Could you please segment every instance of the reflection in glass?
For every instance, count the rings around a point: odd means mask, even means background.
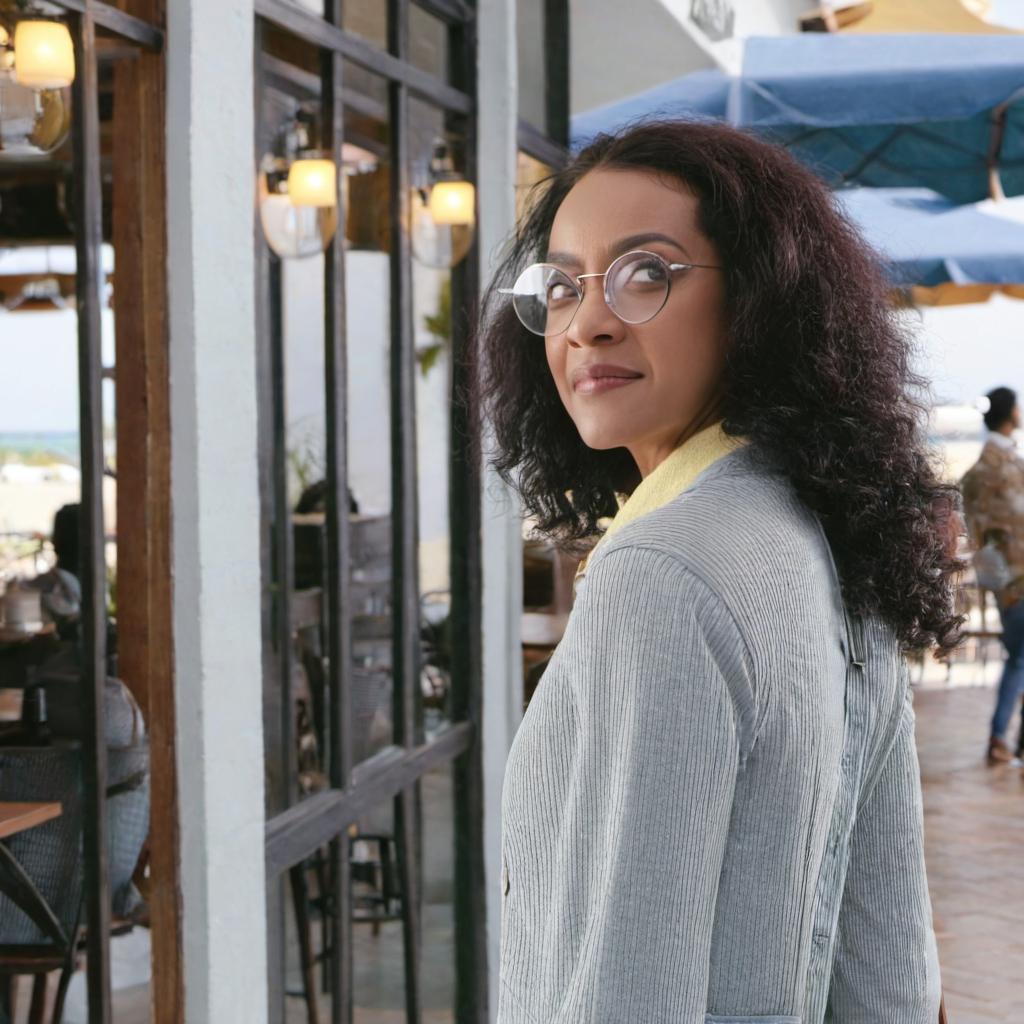
[[[440,19],[428,13],[413,2],[409,7],[409,57],[413,65],[438,77],[447,80],[449,76],[449,27]]]
[[[0,72],[0,158],[48,154],[57,149],[67,138],[71,125],[71,89],[32,89],[17,83],[10,77]]]
[[[401,1024],[406,1020],[405,1005],[404,951],[402,921],[405,898],[399,868],[393,803],[389,801],[361,817],[348,833],[351,887],[353,959],[353,1020],[358,1024]]]
[[[388,4],[375,0],[345,0],[343,6],[343,28],[382,49],[387,49]]]
[[[516,5],[518,70],[518,116],[543,132],[547,130],[547,84],[546,63],[548,48],[545,37],[545,0],[518,0]]]

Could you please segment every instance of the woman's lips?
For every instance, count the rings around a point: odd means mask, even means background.
[[[606,376],[598,377],[583,377],[575,385],[575,392],[583,394],[595,394],[630,384],[643,378],[636,376],[626,377]]]

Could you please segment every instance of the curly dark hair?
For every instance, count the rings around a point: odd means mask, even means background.
[[[628,449],[593,450],[584,443],[560,399],[539,340],[524,329],[499,288],[509,286],[526,263],[543,258],[555,213],[574,183],[594,168],[641,169],[683,182],[698,198],[700,227],[717,248],[725,268],[728,338],[722,411],[725,432],[750,438],[788,477],[802,501],[820,517],[834,551],[849,609],[878,615],[890,624],[905,651],[957,645],[962,619],[953,612],[952,575],[962,567],[955,554],[959,502],[956,488],[939,480],[922,433],[926,382],[911,370],[912,340],[899,322],[879,260],[841,212],[825,184],[782,148],[720,123],[673,121],[644,123],[614,135],[600,135],[569,164],[535,187],[529,208],[507,250],[485,300],[473,356],[474,405],[490,422],[496,447],[490,464],[518,493],[540,531],[570,549],[599,532],[598,520],[617,511],[616,493],[630,493],[641,477]]]

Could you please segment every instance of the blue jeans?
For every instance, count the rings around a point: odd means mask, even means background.
[[[993,737],[1003,738],[1013,716],[1019,698],[1024,688],[1024,600],[1019,602],[1000,612],[1003,630],[1003,642],[1008,654],[1000,682],[996,707],[991,726],[991,733]]]

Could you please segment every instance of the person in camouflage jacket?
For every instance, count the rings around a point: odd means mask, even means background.
[[[1024,688],[1024,460],[1017,450],[1011,435],[1022,423],[1016,393],[1008,388],[997,388],[988,394],[989,408],[984,420],[990,432],[978,460],[961,481],[965,515],[972,544],[978,549],[991,542],[1003,556],[1009,571],[1009,582],[996,593],[1003,630],[1003,642],[1008,655],[1003,672],[989,739],[988,760],[992,764],[1012,760],[1013,755],[1004,738],[1019,697]],[[1024,753],[1019,742],[1017,755]]]

